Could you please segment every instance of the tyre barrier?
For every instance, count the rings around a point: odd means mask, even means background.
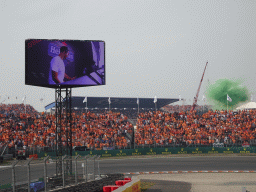
[[[103,192],[111,192],[119,188],[119,186],[117,185],[107,185],[109,186],[104,186],[103,188]]]
[[[110,185],[114,185],[116,180],[124,180],[124,175],[122,174],[106,174],[106,178],[103,178],[99,180],[95,181],[91,181],[86,183],[82,183],[75,186],[68,186],[64,188],[60,189],[55,189],[51,191],[58,192],[75,192],[73,191],[80,192],[101,192],[103,191],[103,187],[106,186]]]
[[[115,184],[118,186],[122,186],[126,184],[127,183],[123,182],[125,180],[118,180],[114,182],[116,183]]]
[[[127,183],[131,182],[131,180],[119,180],[115,181],[115,183],[117,185],[112,185],[104,186],[103,188],[103,192],[111,192],[117,189],[122,186],[123,186]]]
[[[119,180],[115,182],[116,184],[117,185],[122,186],[126,184],[127,183],[131,182],[131,180]]]
[[[33,154],[35,155],[29,155],[29,159],[33,157],[34,157],[34,161],[36,159],[38,159],[38,154]]]
[[[112,185],[104,186],[103,188],[103,192],[110,192],[114,191],[120,187],[125,185],[127,183],[131,182],[131,178],[124,180],[119,180],[115,181],[115,184],[117,185]]]
[[[141,192],[141,186],[140,179],[136,178],[135,178],[131,180],[128,179],[132,179],[131,178],[127,178],[126,181],[130,181],[124,185],[119,187],[119,188],[114,190],[114,192]]]

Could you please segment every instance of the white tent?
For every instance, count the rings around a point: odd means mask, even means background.
[[[256,103],[254,102],[251,102],[247,103],[235,109],[238,110],[251,109],[256,109]]]

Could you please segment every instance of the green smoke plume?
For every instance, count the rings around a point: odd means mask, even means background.
[[[213,84],[209,85],[207,90],[206,92],[206,96],[209,102],[213,104],[213,110],[227,110],[227,106],[228,106],[228,110],[231,110],[236,108],[239,104],[240,103],[247,101],[249,98],[249,92],[247,88],[247,87],[241,85],[242,81],[238,80],[234,81],[226,79],[219,79]],[[232,100],[232,102],[227,101],[227,94]]]

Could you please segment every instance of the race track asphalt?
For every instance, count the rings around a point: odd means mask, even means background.
[[[236,156],[198,156],[176,157],[171,156],[161,157],[154,157],[114,159],[101,159],[99,162],[99,169],[98,171],[98,163],[96,160],[95,169],[95,174],[97,174],[100,169],[100,174],[115,173],[145,172],[174,171],[216,171],[220,170],[225,171],[225,170],[250,171],[256,171],[256,156]],[[0,185],[11,183],[12,181],[12,173],[10,167],[4,166],[0,168]],[[42,161],[36,164],[31,164],[31,180],[37,179],[44,176],[44,165]],[[27,181],[27,168],[24,164],[16,167],[15,171],[16,177],[16,181],[21,183]],[[56,172],[55,163],[47,163],[47,176],[53,176]],[[84,161],[79,160],[78,165],[78,170],[79,174],[83,174],[83,168],[82,164]],[[89,164],[88,169],[89,173],[93,173],[92,160]],[[73,164],[73,171],[74,169],[74,162]]]

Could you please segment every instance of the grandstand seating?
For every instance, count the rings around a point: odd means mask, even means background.
[[[223,111],[214,111],[210,110],[201,116],[196,115],[196,111],[192,112],[169,113],[160,111],[139,114],[136,137],[135,137],[137,145],[146,145],[151,144],[160,145],[171,145],[182,144],[186,146],[190,145],[197,146],[211,146],[215,143],[223,143],[227,145],[242,145],[242,143],[248,142],[251,144],[255,144],[255,121],[256,111],[252,110],[246,111],[240,111],[234,114],[230,110],[229,112]]]
[[[76,110],[72,115],[74,126],[72,127],[73,135],[73,146],[86,146],[88,150],[101,149],[104,147],[113,147],[119,149],[133,147],[131,137],[133,134],[133,126],[128,116],[123,113],[129,114],[131,118],[137,117],[135,140],[137,147],[154,146],[213,146],[214,143],[224,143],[225,146],[231,145],[242,146],[242,144],[247,142],[251,145],[255,144],[255,132],[256,110],[240,111],[234,113],[231,111],[215,111],[209,110],[201,115],[197,111],[189,112],[191,111],[169,112],[160,110],[156,111],[150,110],[143,110],[138,114],[136,110],[116,111],[97,110],[85,112]],[[4,148],[8,144],[8,150],[17,149],[21,148],[27,150],[36,147],[40,149],[54,150],[55,146],[55,115],[37,112],[32,106],[28,106],[25,115],[24,105],[13,104],[7,105],[0,104],[0,148]],[[62,139],[65,147],[65,134]],[[64,128],[64,121],[62,125]]]

